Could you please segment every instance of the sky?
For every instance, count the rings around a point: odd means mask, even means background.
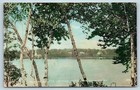
[[[79,23],[75,21],[71,21],[70,23],[71,25],[72,31],[76,44],[77,48],[82,49],[101,49],[101,47],[96,44],[100,43],[97,41],[102,38],[98,36],[97,36],[89,40],[85,39],[87,38],[87,35],[82,32],[84,30],[80,27],[83,26]],[[56,42],[55,41],[53,45],[52,43],[50,49],[72,49],[72,46],[71,41],[69,38],[66,42],[63,38],[61,41],[61,44],[59,44]],[[22,39],[24,38],[25,34],[25,29],[26,31],[25,27],[26,29],[26,24],[22,22],[17,22],[16,25],[17,28],[19,33],[20,34]],[[31,41],[28,40],[26,44],[26,48],[27,46],[30,50],[32,47]],[[114,49],[114,47],[109,47],[109,49]],[[66,29],[68,28],[66,27],[65,27]],[[37,48],[38,47],[34,48],[37,49]]]

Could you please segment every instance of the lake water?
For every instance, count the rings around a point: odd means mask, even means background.
[[[103,82],[107,85],[109,85],[113,82],[115,82],[117,86],[129,86],[130,84],[130,72],[126,73],[122,73],[123,70],[125,70],[125,66],[124,66],[121,64],[112,64],[113,60],[104,60],[86,59],[81,59],[82,65],[87,77],[88,81],[105,81]],[[70,81],[78,82],[80,78],[81,80],[82,78],[82,76],[80,72],[78,64],[76,59],[50,59],[48,60],[49,72],[48,78],[49,77],[48,85],[51,86],[70,86],[68,85],[72,82]],[[27,73],[27,81],[29,86],[33,86],[33,83],[34,81],[30,75],[31,71],[31,61],[27,59],[24,60],[25,69]],[[38,67],[38,69],[41,81],[43,84],[44,70],[44,60],[38,59],[35,60],[35,61]],[[18,60],[13,61],[14,66],[15,64],[19,69],[20,67],[20,61]]]

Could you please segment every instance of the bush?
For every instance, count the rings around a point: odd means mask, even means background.
[[[84,80],[85,81],[79,80],[78,84],[80,85],[78,86],[77,85],[77,83],[72,81],[70,85],[69,86],[69,87],[107,87],[107,85],[103,84],[103,81],[90,81],[92,82],[88,81]]]

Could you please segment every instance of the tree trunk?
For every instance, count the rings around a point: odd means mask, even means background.
[[[52,40],[52,33],[53,35],[52,31],[50,32],[49,41],[46,48],[46,52],[44,53],[46,53],[45,58],[45,62],[44,60],[45,66],[45,77],[44,75],[45,86],[48,86],[48,53]]]
[[[85,73],[82,66],[81,61],[79,57],[79,56],[76,46],[74,38],[72,32],[70,24],[67,18],[66,17],[66,22],[70,36],[73,48],[74,52],[75,55],[80,69],[80,71],[84,80],[87,80]]]
[[[8,66],[7,67],[6,69],[5,67],[6,77],[6,81],[5,79],[6,83],[6,87],[9,87],[9,77],[10,79],[9,74],[9,66],[10,68],[9,62],[10,62],[8,49],[8,39],[7,39],[5,51],[7,54],[4,61],[6,65],[6,62]],[[6,36],[8,36],[8,31],[7,28],[5,34],[6,32]]]
[[[24,67],[23,56],[24,52],[24,48],[26,44],[28,35],[29,27],[31,14],[31,10],[29,10],[29,12],[27,24],[25,36],[24,40],[21,46],[20,55],[21,67],[21,71],[23,84],[25,86],[27,86],[26,77],[26,75]]]
[[[34,36],[32,28],[31,29],[32,41],[32,61],[31,74],[32,79],[33,77],[34,83],[34,87],[36,85],[35,81],[36,81],[34,76],[33,75],[33,68],[34,56]]]
[[[125,3],[124,6],[124,10],[126,18],[126,20],[127,28],[130,33],[130,37],[131,49],[131,86],[136,86],[137,84],[137,66],[136,60],[135,56],[136,58],[135,51],[134,38],[135,32],[130,29],[129,21],[128,16],[126,10]]]
[[[35,61],[32,62],[34,69],[35,74],[37,81],[38,87],[41,87],[42,86],[41,83],[38,71],[37,66]],[[12,24],[13,29],[17,35],[18,39],[21,45],[23,42],[18,32],[18,31],[14,25],[10,22],[11,26]],[[26,53],[30,59],[31,61],[32,59],[32,57],[27,47],[25,45],[24,49],[26,52]]]
[[[8,78],[8,74],[6,73],[5,83],[6,87],[10,87],[8,85],[9,81]]]
[[[136,86],[137,84],[137,69],[136,66],[137,68],[136,63],[135,53],[134,40],[134,34],[132,33],[130,34],[131,48],[131,86]]]
[[[7,72],[6,81],[6,87],[9,87],[9,74]]]
[[[24,51],[22,47],[21,48],[20,53],[20,57],[21,69],[22,78],[22,82],[24,86],[27,86],[26,77],[26,73],[24,68],[23,55]]]
[[[5,84],[6,84],[6,87],[9,87],[10,77],[9,77],[9,67],[11,66],[9,65],[9,54],[7,55],[7,57],[5,57],[5,65],[7,63],[8,66],[7,66],[8,68],[5,68],[5,73],[7,74],[5,76],[6,78],[5,78]],[[8,53],[7,51],[6,52]],[[7,50],[7,49],[6,49]]]

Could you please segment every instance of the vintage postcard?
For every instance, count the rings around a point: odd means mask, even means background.
[[[88,3],[4,3],[3,5],[4,11],[4,22],[3,20],[4,28],[4,87],[133,87],[137,86],[137,55],[136,22],[136,11],[137,6],[136,3],[94,3]]]

